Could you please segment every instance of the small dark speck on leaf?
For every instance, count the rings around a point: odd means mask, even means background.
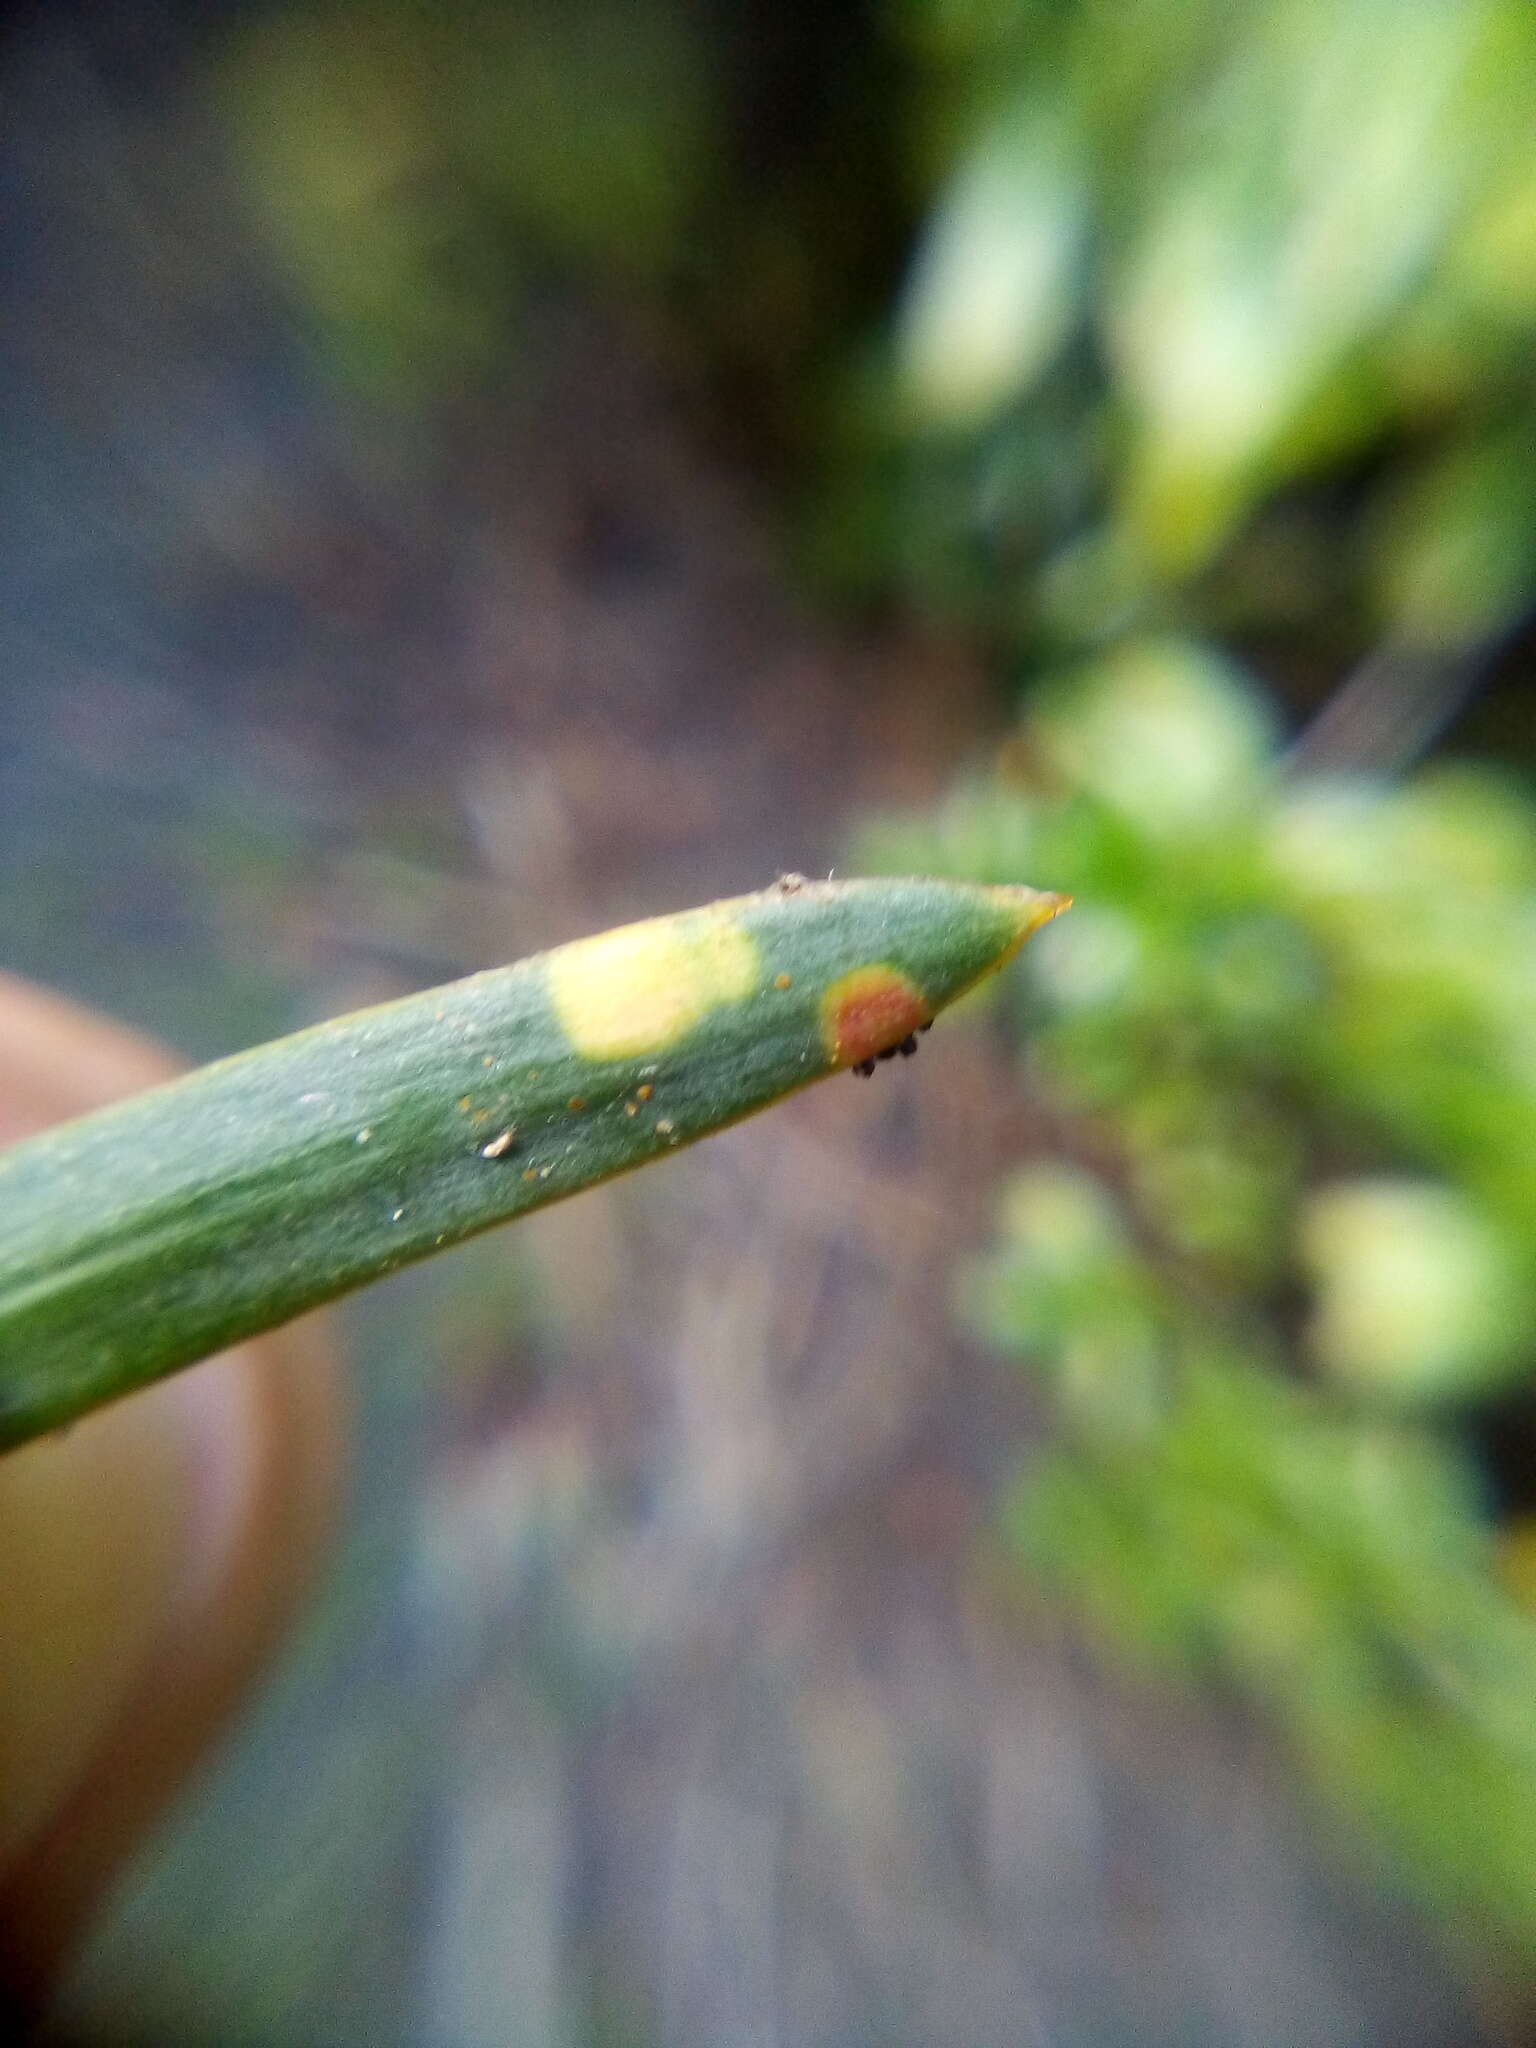
[[[904,1058],[913,1056],[918,1051],[916,1033],[909,1033],[906,1038],[852,1065],[851,1071],[864,1078],[869,1078],[874,1074],[877,1064],[892,1060],[899,1055]],[[926,1031],[927,1025],[918,1028]]]

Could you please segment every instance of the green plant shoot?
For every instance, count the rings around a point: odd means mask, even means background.
[[[487,1228],[662,1157],[824,1076],[900,1050],[941,1008],[1013,955],[1068,899],[1042,891],[935,881],[809,882],[789,876],[765,892],[628,926],[260,1046],[0,1154],[0,1446],[15,1445],[170,1372]]]

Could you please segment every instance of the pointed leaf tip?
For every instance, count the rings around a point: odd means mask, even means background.
[[[1074,899],[1069,894],[1038,890],[1026,885],[995,885],[987,892],[1008,910],[1016,923],[1016,935],[1002,956],[1000,965],[1013,958],[1032,935],[1071,907]]]

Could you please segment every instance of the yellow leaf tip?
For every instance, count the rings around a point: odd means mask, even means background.
[[[1074,899],[1069,894],[1039,890],[1023,885],[997,885],[988,892],[1008,909],[1016,922],[1016,932],[1005,958],[1011,958],[1034,933],[1070,908]]]

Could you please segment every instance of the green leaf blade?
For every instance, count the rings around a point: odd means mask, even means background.
[[[1066,901],[1043,892],[928,881],[810,883],[789,877],[768,891],[610,932],[264,1045],[0,1153],[0,1445],[14,1444],[457,1241],[651,1161],[739,1120],[816,1079],[889,1050],[1011,954]]]

